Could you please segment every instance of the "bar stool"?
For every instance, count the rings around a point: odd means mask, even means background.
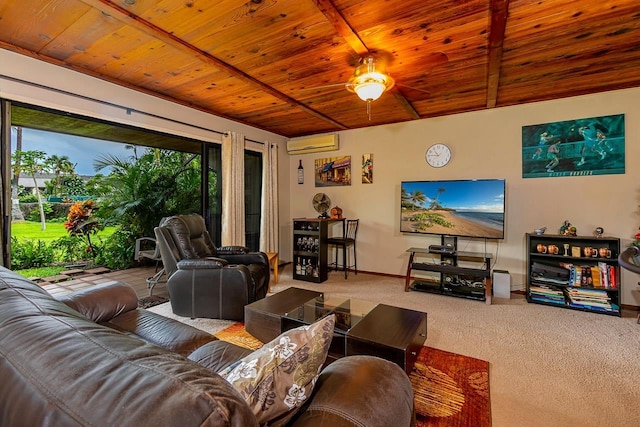
[[[345,276],[345,280],[347,277],[349,267],[354,267],[355,273],[357,276],[356,237],[359,223],[359,219],[354,219],[352,220],[345,220],[343,232],[343,237],[332,237],[327,239],[327,245],[335,245],[335,269],[338,270],[340,266],[338,264],[338,249],[342,248],[342,266]],[[347,260],[347,254],[349,246],[353,246],[353,253],[354,265],[348,265]]]

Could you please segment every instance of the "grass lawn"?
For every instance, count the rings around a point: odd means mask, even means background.
[[[60,274],[62,271],[67,270],[64,266],[54,266],[50,267],[43,267],[35,268],[20,270],[15,270],[13,271],[27,278],[38,277],[45,277],[54,276]]]
[[[58,222],[46,223],[46,230],[42,230],[40,222],[27,221],[11,222],[11,235],[21,240],[25,239],[40,240],[48,243],[49,242],[64,236],[68,236],[68,233],[64,227],[62,222]],[[103,229],[96,234],[102,238],[104,238],[111,236],[117,227],[111,226]]]
[[[50,222],[46,223],[46,230],[41,230],[41,222],[25,221],[11,222],[11,235],[21,240],[40,240],[48,244],[52,241],[69,235],[62,222]],[[57,275],[66,268],[63,266],[50,266],[48,267],[33,268],[24,270],[13,270],[25,277],[43,277]],[[112,235],[117,227],[111,226],[99,231],[96,235],[104,239]]]

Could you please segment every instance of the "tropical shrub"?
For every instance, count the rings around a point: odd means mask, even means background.
[[[45,218],[49,218],[53,213],[53,209],[50,203],[44,202],[42,203],[42,207],[45,217]],[[40,221],[40,212],[36,209],[32,209],[29,213],[28,218],[26,218],[30,221]]]
[[[61,237],[51,242],[51,246],[55,251],[55,261],[68,263],[73,262],[77,262],[86,258],[87,254],[86,250],[87,246],[83,238],[79,236],[70,236]]]
[[[19,202],[22,203],[37,203],[38,201],[37,195],[29,193],[21,196],[19,196]]]
[[[163,217],[184,213],[200,212],[200,189],[201,185],[200,156],[192,154],[159,149],[148,150],[137,159],[124,160],[113,156],[104,156],[96,160],[95,165],[97,171],[109,166],[113,170],[110,174],[92,183],[91,189],[101,193],[100,208],[97,212],[104,224],[119,224],[118,229],[105,245],[99,262],[112,268],[126,268],[132,266],[136,238],[154,235],[153,230],[160,222]]]
[[[80,176],[76,175],[71,175],[61,178],[61,194],[68,196],[77,196],[86,194],[86,190],[84,180]]]
[[[444,227],[450,228],[453,227],[453,224],[446,220],[443,215],[436,213],[423,212],[418,214],[413,215],[407,220],[413,222],[418,222],[417,228],[422,230],[427,229],[431,227],[435,224],[438,224]]]
[[[80,236],[87,241],[86,252],[91,254],[94,259],[97,253],[91,239],[91,234],[95,235],[101,227],[101,225],[97,218],[93,216],[94,204],[90,199],[83,202],[76,202],[70,207],[68,216],[64,226],[71,236]]]
[[[48,245],[43,241],[38,239],[20,240],[15,237],[12,237],[11,242],[11,257],[11,265],[12,269],[21,269],[46,266],[51,265],[54,261],[54,251],[52,247]]]
[[[95,263],[106,266],[112,269],[124,269],[128,268],[133,264],[133,260],[135,247],[135,241],[137,233],[125,227],[119,227],[111,236],[98,247]]]
[[[137,231],[139,237],[153,235],[153,228],[157,226],[162,218],[166,216],[200,211],[200,188],[201,184],[200,157],[192,154],[160,149],[148,150],[137,159],[127,161],[113,156],[104,156],[96,161],[96,168],[110,167],[113,171],[102,181],[102,189],[110,189],[100,197],[100,209],[97,214],[105,220],[115,219],[124,227]]]

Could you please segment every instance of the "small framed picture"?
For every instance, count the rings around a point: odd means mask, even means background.
[[[367,154],[362,154],[362,184],[369,184],[373,183],[373,153]]]
[[[571,249],[571,253],[573,257],[581,257],[581,247],[577,246],[572,246]]]
[[[351,156],[344,156],[342,157],[324,158],[316,159],[314,163],[315,187],[342,186],[351,186]]]

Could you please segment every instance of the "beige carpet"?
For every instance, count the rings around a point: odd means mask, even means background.
[[[594,426],[640,426],[640,327],[632,315],[621,318],[527,303],[521,295],[508,300],[495,298],[492,305],[477,301],[417,292],[404,292],[404,279],[350,273],[347,280],[339,271],[330,273],[328,281],[321,284],[292,280],[290,264],[279,274],[279,283],[271,287],[272,292],[278,292],[292,286],[322,291],[336,295],[373,301],[428,312],[428,336],[425,344],[431,347],[488,361],[490,365],[491,411],[493,427]]]
[[[417,292],[404,292],[404,279],[350,273],[347,280],[338,272],[331,272],[328,281],[320,285],[291,279],[291,268],[289,264],[280,275],[278,285],[272,286],[272,291],[278,292],[291,285],[428,312],[428,333],[426,344],[431,347],[488,361],[490,365],[491,408],[493,427],[635,426],[640,426],[640,326],[631,315],[622,318],[526,303],[522,295],[511,299],[495,299],[492,305],[477,301]]]

